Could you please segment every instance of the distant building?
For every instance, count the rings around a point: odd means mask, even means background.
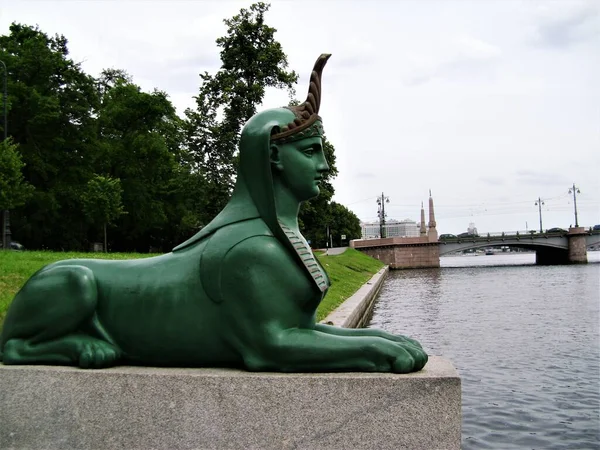
[[[417,222],[416,222],[408,218],[400,221],[391,221],[385,224],[388,228],[388,236],[391,237],[419,237],[419,228]]]
[[[421,220],[419,223],[408,218],[400,221],[392,219],[385,222],[385,230],[384,237],[389,238],[393,237],[420,238],[425,239],[426,242],[437,242],[438,238],[434,210],[433,200],[430,189],[429,194],[429,223],[425,223],[425,215],[423,203],[421,205]],[[361,222],[362,235],[361,239],[377,239],[382,237],[381,234],[380,221],[374,222]]]
[[[476,236],[478,235],[477,228],[476,228],[474,223],[472,221],[470,224],[469,222],[469,226],[467,230],[467,231],[470,235],[474,235]]]
[[[419,237],[419,228],[417,222],[416,222],[408,218],[400,221],[392,219],[385,222],[385,237]],[[380,238],[380,223],[378,222],[373,222],[361,223],[362,233],[362,239],[373,239]]]
[[[361,222],[361,231],[362,229],[361,238],[364,239],[374,239],[380,237],[380,226],[379,222]]]

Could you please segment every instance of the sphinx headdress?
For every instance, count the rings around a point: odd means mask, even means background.
[[[294,113],[295,117],[294,121],[280,128],[276,133],[271,136],[271,141],[277,143],[284,143],[315,136],[323,136],[323,131],[322,120],[318,114],[320,105],[321,93],[321,79],[322,71],[331,54],[321,54],[315,63],[310,78],[309,88],[307,98],[302,104],[289,107],[285,107]]]

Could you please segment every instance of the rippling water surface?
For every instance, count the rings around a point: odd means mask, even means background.
[[[599,323],[600,297],[600,252],[588,252],[588,265],[558,266],[535,266],[535,254],[509,254],[451,257],[441,257],[441,269],[392,271],[382,289],[370,326],[416,337],[430,353],[450,358],[462,378],[463,425],[462,438],[463,449],[600,449],[600,346]]]

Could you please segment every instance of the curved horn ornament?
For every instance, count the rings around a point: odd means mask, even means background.
[[[296,106],[288,107],[295,115],[294,121],[281,128],[279,132],[272,135],[271,140],[279,143],[283,143],[318,135],[323,135],[323,128],[321,124],[319,113],[321,94],[321,78],[323,69],[327,62],[331,54],[321,54],[315,63],[310,77],[309,88],[306,100],[301,104]]]

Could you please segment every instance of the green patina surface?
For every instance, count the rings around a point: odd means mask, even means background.
[[[48,264],[65,259],[84,258],[109,259],[136,259],[156,256],[152,254],[124,253],[98,253],[68,252],[35,251],[17,252],[0,250],[0,329],[2,329],[2,324],[10,303],[17,292],[33,274]]]
[[[323,149],[322,120],[318,114],[321,96],[321,71],[330,55],[322,54],[312,70],[307,100],[302,105],[267,110],[253,116],[243,127],[239,145],[239,168],[231,198],[223,210],[195,235],[166,254],[147,258],[115,260],[65,255],[32,275],[18,292],[7,310],[0,335],[0,358],[4,364],[43,364],[76,365],[82,368],[99,368],[125,364],[186,367],[237,367],[255,371],[305,372],[366,371],[405,373],[421,370],[428,360],[418,341],[376,329],[347,329],[317,323],[318,310],[332,281],[341,290],[331,296],[333,301],[342,300],[354,291],[341,277],[345,270],[363,275],[357,278],[357,289],[370,275],[356,253],[350,252],[346,257],[355,260],[340,271],[332,257],[315,258],[300,230],[298,216],[301,203],[319,195],[321,183],[329,168]]]
[[[0,328],[9,305],[17,292],[29,277],[46,265],[63,259],[84,258],[113,259],[136,259],[150,257],[156,255],[132,253],[90,253],[31,251],[23,252],[12,252],[0,251]],[[321,253],[317,253],[317,257],[328,272],[332,285],[317,311],[318,320],[322,320],[345,300],[352,295],[379,270],[383,267],[382,263],[353,249],[348,249],[345,253],[334,256],[326,256]]]

